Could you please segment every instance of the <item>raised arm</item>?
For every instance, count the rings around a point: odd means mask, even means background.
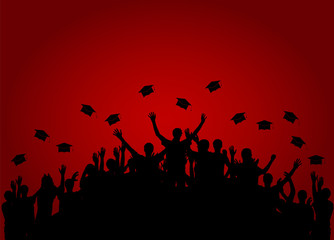
[[[22,177],[20,176],[19,175],[17,181],[16,179],[17,189],[17,199],[20,199],[21,197],[21,191]]]
[[[115,157],[116,165],[116,171],[119,172],[119,164],[120,156],[120,152],[119,148],[115,147],[113,152]]]
[[[120,171],[121,169],[120,173],[123,174],[125,171],[125,149],[126,149],[123,143],[121,147],[120,148],[121,156]]]
[[[64,165],[62,165],[60,169],[59,170],[59,171],[61,175],[61,179],[60,186],[58,188],[58,195],[60,195],[64,194],[65,190],[65,178],[66,166]]]
[[[17,197],[17,192],[16,185],[15,181],[11,181],[11,186],[10,184],[11,188],[12,191],[14,197],[15,195],[15,200]]]
[[[160,133],[157,126],[156,121],[156,114],[154,112],[150,112],[148,116],[151,120],[155,134],[160,140],[162,142],[168,141],[167,140],[164,136],[163,137]]]
[[[319,193],[322,189],[324,182],[323,177],[319,177],[317,187]]]
[[[301,164],[301,163],[300,159],[296,159],[298,160],[294,161],[293,167],[289,173],[286,173],[285,171],[285,179],[284,177],[283,181],[282,181],[279,183],[283,186],[289,181],[296,170]]]
[[[293,203],[293,200],[296,192],[294,184],[291,177],[289,173],[286,172],[284,173],[286,177],[290,187],[290,191],[289,195],[286,200],[289,203]]]
[[[276,159],[276,155],[274,153],[271,157],[270,161],[269,162],[265,168],[263,169],[262,169],[261,173],[263,174],[267,173],[275,159]]]
[[[97,172],[99,168],[99,166],[98,168],[99,160],[98,153],[93,153],[92,159],[94,163],[94,165],[96,169]]]
[[[139,154],[125,141],[125,140],[122,135],[122,131],[118,129],[116,129],[113,131],[113,135],[115,135],[118,139],[119,137],[119,139],[125,147],[126,148],[127,148],[129,152],[130,152],[133,157]]]
[[[101,147],[101,151],[98,152],[98,154],[100,158],[100,172],[104,172],[104,158],[106,150],[105,148]]]
[[[201,121],[197,128],[195,130],[192,135],[195,136],[198,134],[202,127],[205,122],[205,121],[207,117],[205,114],[202,114],[201,117]]]

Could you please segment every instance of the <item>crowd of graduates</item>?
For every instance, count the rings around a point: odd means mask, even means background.
[[[92,163],[88,164],[78,180],[79,172],[74,172],[71,177],[67,177],[66,166],[61,166],[59,170],[62,179],[57,187],[51,176],[46,174],[42,177],[40,189],[31,196],[21,177],[11,182],[11,190],[4,192],[5,201],[1,206],[5,221],[5,240],[46,239],[68,239],[157,238],[182,238],[261,239],[310,239],[315,240],[330,239],[330,221],[334,205],[329,199],[331,193],[329,189],[323,187],[325,181],[313,171],[308,180],[312,186],[312,194],[302,190],[296,191],[293,181],[293,174],[301,165],[299,158],[290,164],[292,168],[283,173],[284,177],[273,184],[273,176],[269,173],[276,156],[272,155],[265,168],[259,168],[259,160],[253,157],[251,149],[245,147],[241,152],[241,160],[234,159],[237,151],[232,145],[227,151],[223,149],[222,139],[215,139],[212,144],[214,152],[209,151],[210,144],[208,140],[199,138],[199,133],[207,117],[202,113],[200,124],[192,133],[189,129],[183,131],[177,127],[173,131],[173,139],[169,140],[161,135],[157,126],[155,113],[150,113],[149,117],[152,123],[154,131],[165,149],[159,153],[154,153],[154,146],[150,142],[144,145],[144,155],[139,154],[127,141],[121,130],[115,128],[114,136],[120,140],[120,147],[113,149],[114,158],[105,161],[105,147],[93,154]],[[59,198],[59,212],[53,215],[53,202]],[[75,183],[80,185],[80,191],[74,191]],[[258,185],[261,177],[264,185]],[[35,205],[37,201],[37,212],[35,217]]]

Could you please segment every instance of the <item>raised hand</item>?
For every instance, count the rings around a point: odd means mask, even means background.
[[[234,146],[230,146],[229,149],[230,155],[233,156],[236,154],[237,150],[233,148],[235,147]]]
[[[79,174],[78,170],[77,172],[76,172],[73,174],[71,179],[73,180],[71,181],[77,181],[77,178]]]
[[[20,176],[19,175],[16,181],[17,185],[17,186],[21,186],[22,182],[22,177]]]
[[[300,165],[301,167],[301,160],[300,159],[296,159],[293,166],[296,170]]]
[[[61,175],[65,175],[66,170],[66,166],[65,165],[61,165],[61,168],[59,168],[59,171]]]
[[[318,176],[316,174],[314,170],[311,174],[311,178],[312,182],[316,182],[318,180]]]
[[[120,155],[119,148],[115,147],[113,151],[115,158],[118,159]]]
[[[203,122],[204,123],[207,118],[207,116],[203,113],[201,116],[201,122]]]
[[[276,155],[274,154],[272,154],[271,157],[271,161],[274,161],[276,159]]]
[[[104,158],[106,150],[105,148],[101,147],[101,151],[98,152],[98,153],[100,157],[100,158]]]
[[[97,153],[93,153],[93,154],[92,158],[95,165],[96,166],[97,166],[99,161],[98,154]]]
[[[156,119],[156,114],[154,112],[150,112],[148,115],[148,117],[152,120],[150,121],[155,121]]]
[[[116,128],[115,130],[114,128],[113,135],[119,138],[122,138],[122,131]]]

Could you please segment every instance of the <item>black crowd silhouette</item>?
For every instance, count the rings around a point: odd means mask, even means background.
[[[139,154],[127,141],[121,130],[115,129],[113,133],[120,141],[120,146],[113,149],[114,157],[105,161],[106,148],[102,148],[92,156],[92,163],[88,163],[78,181],[79,173],[75,171],[70,178],[66,178],[66,166],[62,165],[59,170],[61,180],[58,187],[49,174],[42,177],[40,189],[34,195],[29,195],[28,186],[24,185],[21,176],[11,183],[11,190],[4,193],[5,201],[2,206],[5,223],[5,240],[42,239],[77,239],[146,238],[179,239],[190,238],[255,239],[310,239],[315,240],[330,239],[330,221],[334,205],[329,199],[331,193],[328,188],[323,188],[324,182],[323,178],[312,172],[309,180],[312,185],[312,194],[308,194],[305,190],[299,190],[295,201],[296,190],[293,181],[293,175],[301,164],[300,158],[294,161],[291,166],[275,184],[269,171],[277,156],[273,154],[264,169],[259,167],[259,159],[253,158],[251,149],[245,147],[241,152],[241,160],[234,159],[237,151],[232,145],[228,150],[223,149],[222,139],[213,140],[214,153],[209,151],[209,140],[199,138],[199,133],[206,120],[206,115],[202,114],[200,124],[192,133],[188,128],[183,132],[178,127],[173,130],[173,139],[169,140],[160,133],[156,121],[156,114],[152,112],[148,115],[152,123],[154,132],[165,149],[159,153],[155,153],[153,143],[144,144],[144,155]],[[59,200],[59,213],[53,214],[53,204],[56,196]],[[80,186],[80,191],[72,191],[77,181]],[[197,145],[197,152],[191,149],[191,144]],[[189,162],[190,170],[188,175],[185,167]],[[263,178],[264,186],[259,185],[259,178]],[[35,202],[37,202],[37,213],[35,217]],[[126,158],[126,150],[131,154]]]

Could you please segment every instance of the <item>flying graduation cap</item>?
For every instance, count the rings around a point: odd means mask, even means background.
[[[57,145],[58,149],[58,152],[70,152],[70,149],[72,145],[66,143],[62,143]]]
[[[87,115],[90,116],[96,111],[89,105],[82,104],[82,107],[81,112],[82,112]]]
[[[120,121],[119,116],[119,114],[113,114],[109,116],[105,121],[107,121],[110,126],[113,124],[114,124]]]
[[[322,164],[322,161],[324,158],[320,156],[316,155],[309,157],[310,161],[310,164],[316,165],[314,164],[320,164],[318,165]]]
[[[270,130],[272,122],[268,122],[270,121],[262,120],[264,121],[257,122],[259,129],[260,130]]]
[[[220,80],[216,81],[213,81],[209,83],[210,84],[205,87],[209,89],[210,93],[217,90],[217,89],[221,88],[220,84]]]
[[[185,99],[183,98],[177,98],[177,102],[176,105],[186,110],[187,110],[188,107],[192,105]]]
[[[230,119],[233,120],[235,124],[237,124],[245,120],[246,120],[245,115],[244,117],[245,112],[241,113],[238,113],[233,116],[234,117]]]
[[[292,136],[292,139],[291,144],[295,145],[295,146],[300,148],[306,143],[299,137],[298,137]]]
[[[153,87],[153,85],[147,85],[145,86],[138,92],[141,93],[143,97],[144,97],[154,92]]]
[[[294,113],[286,111],[285,112],[284,110],[285,114],[283,118],[292,123],[294,123],[297,118],[298,120],[298,118]]]
[[[21,164],[26,161],[25,156],[25,154],[20,154],[18,155],[17,155],[10,161],[14,162],[14,163],[17,167],[20,163]]]
[[[35,129],[36,132],[34,136],[35,137],[43,141],[45,141],[48,136],[49,138],[49,135],[43,130],[39,130]]]

